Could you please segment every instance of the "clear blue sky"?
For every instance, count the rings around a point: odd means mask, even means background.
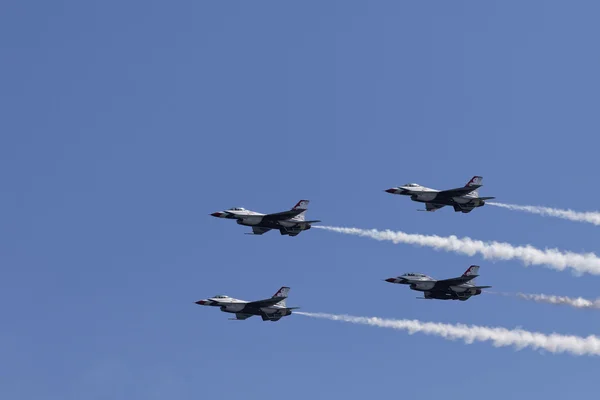
[[[427,336],[293,316],[275,323],[227,321],[228,314],[195,305],[194,301],[219,293],[250,300],[272,295],[281,285],[291,285],[289,304],[305,310],[486,325],[582,335],[598,333],[598,314],[486,295],[463,302],[420,301],[407,288],[390,285],[380,280],[412,270],[443,278],[462,273],[471,262],[482,265],[480,283],[493,285],[496,290],[597,297],[599,280],[508,262],[496,262],[313,230],[291,239],[275,232],[254,238],[234,223],[210,217],[209,213],[236,205],[263,212],[285,211],[303,197],[312,200],[308,216],[332,225],[396,229],[414,233],[467,236],[576,251],[599,251],[597,227],[485,207],[464,215],[445,209],[433,214],[415,212],[420,205],[382,190],[411,181],[442,189],[463,184],[476,173],[485,176],[483,194],[505,202],[598,210],[597,168],[600,53],[598,49],[600,3],[593,1],[465,1],[213,2],[109,1],[5,1],[0,6],[1,85],[0,166],[2,172],[0,238],[0,315],[0,397],[7,399],[211,399],[429,397],[483,395],[488,399],[506,399],[515,394],[537,400],[597,394],[598,358],[498,349],[486,344],[467,345]]]

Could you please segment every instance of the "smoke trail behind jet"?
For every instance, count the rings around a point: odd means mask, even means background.
[[[486,259],[499,260],[509,260],[518,259],[525,265],[544,265],[552,269],[561,271],[569,268],[578,273],[586,273],[600,275],[600,259],[593,253],[584,253],[564,252],[557,249],[547,249],[541,250],[529,245],[525,246],[514,246],[508,243],[498,242],[486,242],[465,237],[461,238],[454,236],[444,237],[433,235],[410,234],[399,231],[393,231],[389,230],[379,231],[375,229],[367,230],[356,228],[349,228],[325,226],[314,226],[314,228],[352,235],[370,238],[381,241],[390,241],[396,244],[401,243],[430,247],[435,249],[473,256],[478,253]]]
[[[537,350],[543,350],[553,353],[570,353],[574,355],[600,355],[600,338],[592,335],[585,337],[558,334],[554,333],[548,335],[542,333],[516,329],[512,330],[500,327],[471,326],[462,324],[450,324],[401,319],[402,320],[383,319],[375,317],[361,317],[321,313],[294,312],[297,314],[311,317],[351,323],[406,331],[410,334],[421,333],[442,337],[451,340],[463,340],[467,345],[476,342],[491,342],[496,347],[502,347],[511,346],[519,350],[527,347]]]
[[[516,293],[496,293],[505,296],[512,296],[520,298],[520,299],[542,303],[557,305],[564,305],[581,309],[600,309],[600,299],[595,299],[593,300],[580,297],[572,298],[574,297],[561,296],[542,294]],[[497,294],[494,292],[488,292],[487,293]]]
[[[526,206],[517,205],[492,202],[487,201],[485,205],[490,205],[516,211],[521,211],[546,216],[554,217],[573,221],[590,223],[596,225],[600,225],[600,212],[579,212],[568,209],[566,210],[547,207],[526,205]]]

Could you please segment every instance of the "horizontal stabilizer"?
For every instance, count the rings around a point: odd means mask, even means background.
[[[483,289],[490,288],[493,286],[473,286],[474,289]]]
[[[479,197],[480,200],[488,200],[495,199],[495,197]]]

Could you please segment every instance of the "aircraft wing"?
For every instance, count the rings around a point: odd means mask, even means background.
[[[285,297],[275,297],[271,298],[262,300],[254,301],[247,303],[246,306],[260,308],[265,307],[269,307],[274,305],[287,298]]]
[[[270,228],[266,228],[258,226],[253,226],[252,229],[254,235],[261,235],[271,230]]]
[[[470,275],[466,276],[462,276],[460,277],[441,280],[436,281],[436,289],[439,287],[446,287],[459,285],[470,281],[478,276],[479,275]]]
[[[462,196],[471,193],[483,185],[471,185],[473,186],[468,186],[464,187],[440,191],[437,195],[441,197],[449,198],[453,197]]]
[[[292,218],[306,211],[305,209],[293,209],[291,210],[269,214],[264,215],[263,217],[263,221],[276,222],[276,221],[287,220]]]

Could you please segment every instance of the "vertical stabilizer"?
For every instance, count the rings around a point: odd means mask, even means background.
[[[296,222],[305,221],[305,215],[308,207],[309,201],[310,200],[301,200],[291,209],[294,210],[303,210],[301,213],[290,219],[293,221],[298,221]]]
[[[479,196],[478,188],[482,186],[482,179],[484,179],[480,176],[475,176],[464,186],[467,187],[472,187],[475,189],[465,196],[469,197],[473,197],[478,198]]]
[[[462,276],[464,277],[473,276],[478,276],[478,274],[480,266],[475,265],[471,265],[463,274]],[[470,282],[474,284],[474,277]]]
[[[286,307],[286,299],[287,299],[290,288],[284,286],[279,289],[272,297],[273,298],[282,298],[282,300],[275,304],[284,307]]]
[[[480,176],[475,176],[464,186],[467,187],[478,186],[476,187],[482,186],[482,179],[484,179]]]

